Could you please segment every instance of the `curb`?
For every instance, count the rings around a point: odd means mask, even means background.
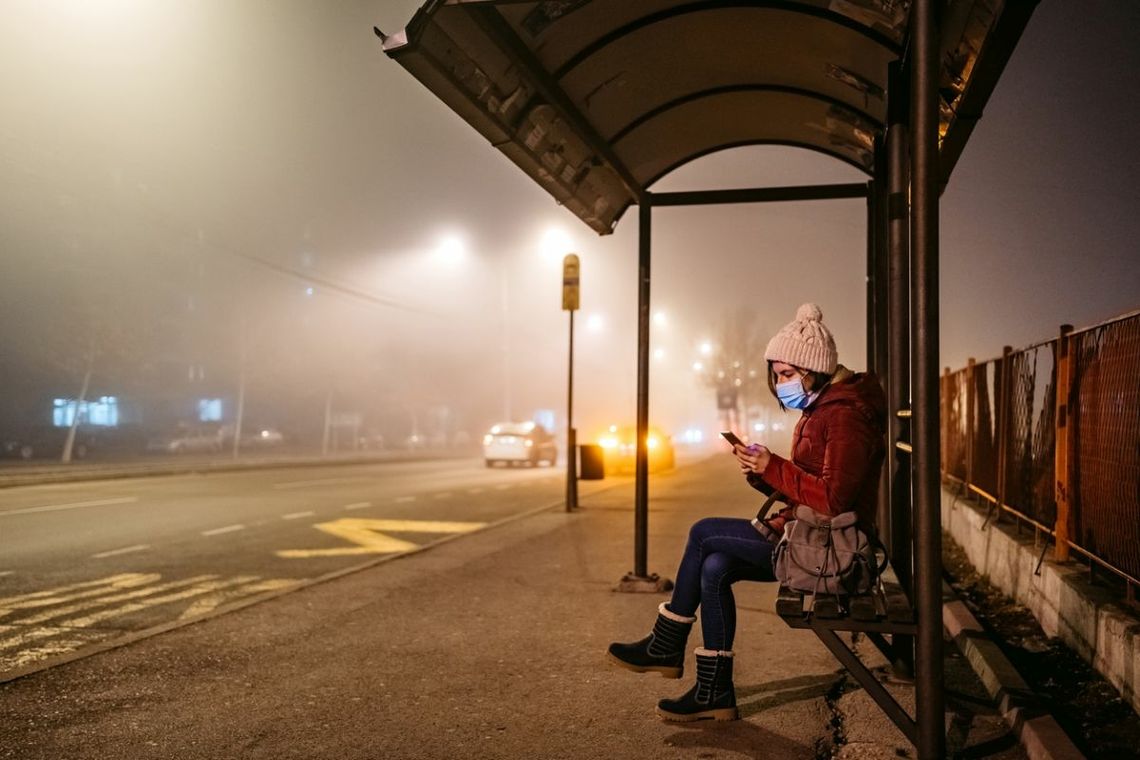
[[[999,711],[1032,760],[1086,760],[1084,756],[1044,706],[966,606],[944,584],[944,591],[954,600],[943,603],[943,625],[993,699],[998,702]]]

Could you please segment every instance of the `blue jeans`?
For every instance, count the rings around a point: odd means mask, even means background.
[[[773,544],[763,538],[747,518],[704,518],[693,524],[676,576],[675,586],[668,609],[679,615],[694,616],[699,606],[705,648],[713,650],[731,650],[735,633],[736,615],[732,584],[741,580],[775,582],[772,564]]]

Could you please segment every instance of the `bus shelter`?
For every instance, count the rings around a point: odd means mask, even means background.
[[[638,446],[635,480],[634,571],[625,584],[658,587],[647,567],[649,349],[652,210],[664,206],[866,198],[866,296],[867,365],[883,379],[889,403],[888,439],[894,452],[883,468],[878,522],[901,583],[913,602],[918,624],[892,637],[897,651],[913,652],[917,711],[913,718],[857,672],[859,664],[835,652],[925,758],[943,757],[945,744],[942,680],[938,286],[939,198],[1029,18],[1037,0],[428,0],[402,32],[379,35],[384,51],[584,223],[601,235],[612,232],[630,206],[637,206],[639,231],[637,424]],[[760,144],[792,146],[819,152],[864,171],[865,183],[655,193],[653,185],[676,168],[715,151]]]

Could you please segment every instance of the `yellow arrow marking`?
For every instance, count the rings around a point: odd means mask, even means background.
[[[487,523],[475,522],[456,522],[405,520],[362,519],[345,518],[314,525],[316,529],[345,540],[357,546],[328,549],[290,550],[276,551],[277,555],[284,558],[302,558],[394,553],[418,548],[417,544],[390,536],[384,532],[445,533],[466,533],[484,527]]]

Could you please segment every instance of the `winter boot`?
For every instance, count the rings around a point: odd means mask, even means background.
[[[610,659],[620,666],[635,672],[658,672],[667,678],[678,678],[682,677],[686,643],[695,618],[682,616],[667,609],[667,605],[663,602],[659,606],[658,614],[652,633],[635,643],[612,643],[608,650]]]
[[[665,720],[682,722],[709,719],[721,721],[735,720],[739,718],[732,679],[733,653],[729,651],[718,651],[696,648],[697,682],[692,688],[678,699],[663,699],[657,704],[656,713]]]

